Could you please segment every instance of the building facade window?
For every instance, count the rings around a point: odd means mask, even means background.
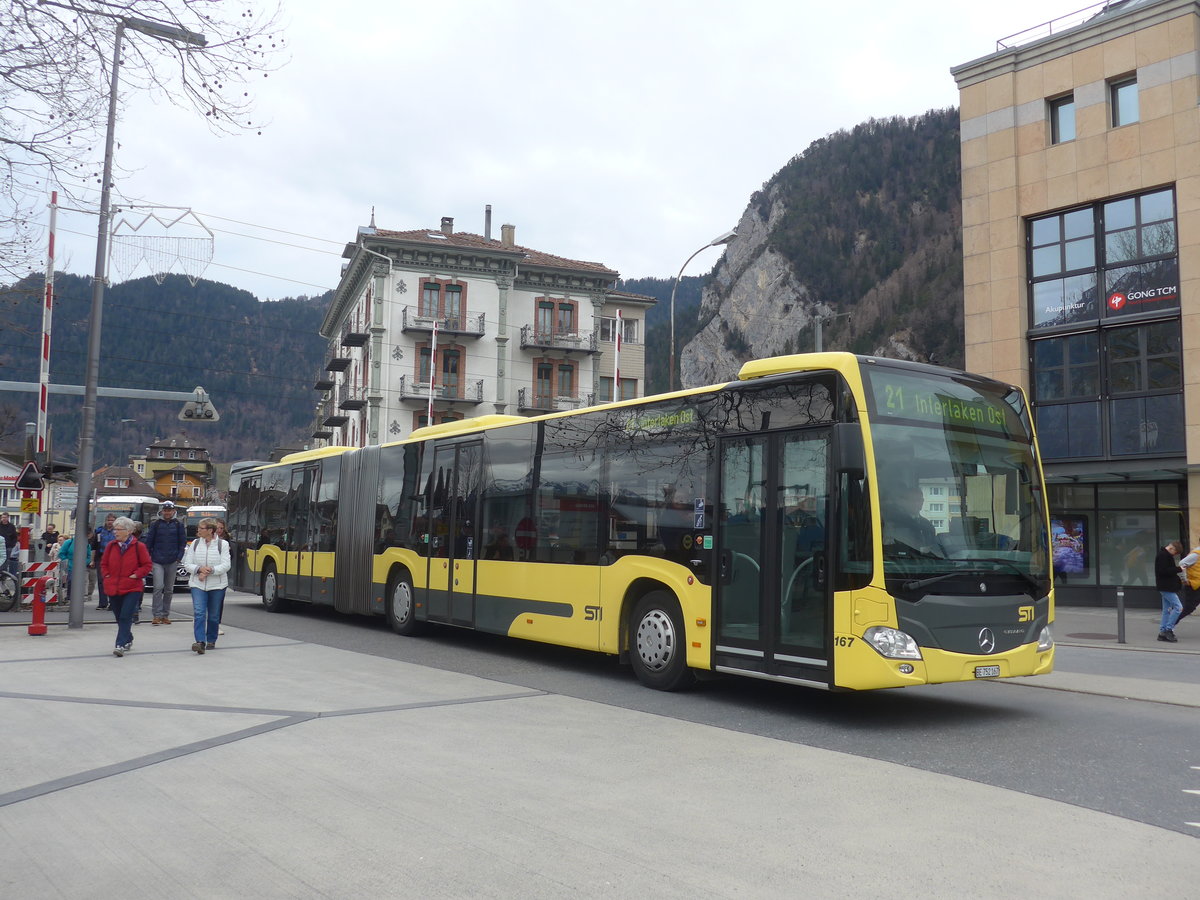
[[[461,396],[460,368],[461,356],[459,350],[450,349],[441,351],[441,369],[442,381],[441,386],[444,394],[454,397]]]
[[[1117,127],[1137,122],[1139,118],[1138,89],[1136,75],[1114,80],[1109,83],[1109,92],[1112,126]]]
[[[621,318],[622,343],[627,344],[640,344],[640,335],[639,320],[634,319]],[[599,340],[607,342],[615,342],[618,331],[617,317],[601,317],[599,321]]]
[[[423,282],[420,299],[419,316],[431,318],[438,316],[441,297],[441,286],[435,282]]]
[[[535,384],[536,388],[535,392],[535,396],[540,399],[547,399],[553,397],[553,366],[551,363],[537,363],[535,377],[536,377]]]
[[[1075,122],[1075,102],[1072,94],[1049,101],[1048,104],[1051,140],[1052,145],[1075,140],[1076,135]]]
[[[557,384],[557,396],[562,397],[575,397],[575,367],[571,365],[559,365],[557,372],[558,379]]]
[[[599,381],[599,402],[612,402],[616,400],[622,400],[633,399],[637,397],[637,379],[631,378],[621,378],[619,396],[613,397],[614,380],[613,376],[600,376]]]
[[[461,327],[464,312],[463,303],[463,290],[461,285],[447,285],[445,289],[444,312],[444,317],[458,327]]]
[[[1166,189],[1111,200],[1029,221],[1028,227],[1031,321],[1030,363],[1040,444],[1046,459],[1108,459],[1139,455],[1178,455],[1184,452],[1179,272],[1174,190]]]
[[[549,301],[542,300],[537,303],[536,311],[535,330],[538,335],[543,336],[547,336],[552,334],[554,329],[554,304]]]

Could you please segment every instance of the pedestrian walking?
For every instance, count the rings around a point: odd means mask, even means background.
[[[92,539],[94,565],[98,566],[107,547],[115,537],[113,527],[116,517],[114,513],[109,513],[106,517],[103,525],[95,529]],[[109,599],[104,587],[103,578],[100,578],[98,588],[98,609],[109,609]]]
[[[69,538],[64,534],[59,534],[54,540],[54,550],[50,551],[50,558],[58,562],[58,591],[60,598],[65,599],[71,596],[71,574],[74,552],[74,538]],[[87,551],[91,553],[91,546]]]
[[[176,507],[172,501],[168,500],[162,503],[159,517],[150,526],[144,542],[153,564],[153,584],[152,607],[154,625],[171,624],[170,609],[175,582],[176,571],[183,557],[187,543],[185,526],[175,517]]]
[[[121,657],[131,649],[133,641],[132,627],[135,611],[141,599],[145,576],[151,572],[153,564],[145,547],[134,535],[134,522],[126,516],[116,518],[113,527],[115,536],[106,549],[101,561],[101,570],[104,587],[117,622],[117,636],[113,656]]]
[[[1179,563],[1180,567],[1184,574],[1184,585],[1181,598],[1182,604],[1182,610],[1176,622],[1176,626],[1180,621],[1193,613],[1200,604],[1200,540],[1192,549]]]
[[[197,526],[197,537],[186,547],[183,563],[190,575],[189,582],[193,603],[194,641],[190,649],[199,654],[214,648],[218,636],[221,611],[228,584],[227,574],[230,568],[229,543],[217,534],[216,520],[204,517]]]
[[[1158,640],[1166,642],[1178,642],[1173,629],[1182,611],[1182,605],[1178,595],[1181,584],[1178,559],[1182,546],[1180,542],[1171,540],[1156,554],[1154,567],[1156,584],[1162,600],[1162,615]]]
[[[231,572],[234,559],[234,547],[228,537],[227,530],[227,526],[225,520],[221,518],[215,518],[216,532],[218,537],[226,541],[229,546],[229,550],[231,563]],[[223,603],[222,601],[220,613],[218,617],[218,627],[220,626],[223,615]],[[223,635],[225,631],[219,627],[218,634]]]
[[[4,540],[6,548],[6,555],[0,563],[0,568],[5,569],[15,577],[20,577],[19,566],[19,536],[16,526],[11,521],[8,513],[0,513],[0,536]]]

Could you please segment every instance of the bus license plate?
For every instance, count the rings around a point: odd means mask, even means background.
[[[975,667],[974,674],[976,678],[988,678],[999,677],[1000,673],[1000,666],[995,665],[989,666],[979,666]]]

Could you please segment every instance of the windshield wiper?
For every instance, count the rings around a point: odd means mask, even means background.
[[[1025,581],[1035,593],[1040,592],[1041,586],[1039,581],[1035,578],[1022,570],[1012,561],[998,558],[979,558],[985,561],[1000,565],[1004,565],[1009,567],[1013,573]]]
[[[923,579],[905,582],[901,587],[906,591],[916,591],[937,583],[956,577],[964,575],[983,575],[994,574],[994,571],[971,566]],[[1040,586],[1037,580],[1022,571],[1014,564],[1006,560],[986,558],[985,561],[1007,566],[1012,569],[1012,574],[1016,575],[1029,585],[1035,593],[1040,592]]]

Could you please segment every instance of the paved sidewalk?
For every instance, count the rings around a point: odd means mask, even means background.
[[[526,689],[518,686],[231,628],[204,657],[189,652],[190,622],[135,628],[134,652],[119,660],[110,655],[116,627],[91,606],[84,629],[53,625],[44,637],[0,625],[0,721],[5,722],[0,786],[0,893],[34,897],[536,897],[838,897],[919,894],[928,897],[985,897],[1036,892],[1039,897],[1189,896],[1200,881],[1195,838],[1037,797],[868,759]],[[1106,632],[1103,611],[1060,616],[1059,638]],[[1180,646],[1124,645],[1149,652],[1194,653],[1182,636]],[[1142,643],[1146,610],[1126,623]],[[1147,864],[1147,845],[1172,864]]]

